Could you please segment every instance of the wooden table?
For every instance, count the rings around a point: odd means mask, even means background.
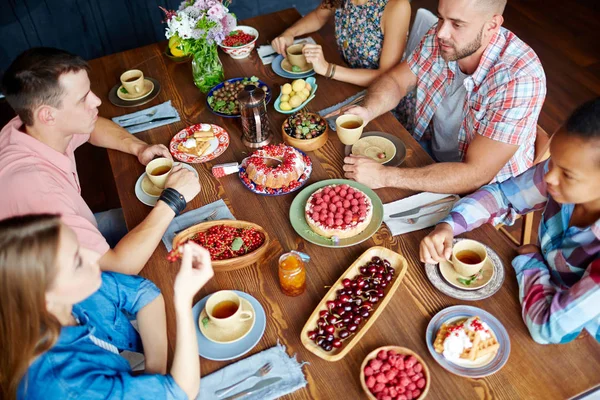
[[[107,99],[108,92],[123,71],[136,67],[160,81],[163,91],[153,102],[143,108],[170,100],[180,113],[182,121],[136,135],[147,142],[168,144],[172,136],[184,127],[201,122],[211,122],[225,127],[232,137],[229,149],[213,163],[196,164],[203,190],[187,209],[193,209],[220,198],[225,201],[236,218],[261,224],[274,240],[262,262],[235,272],[217,274],[197,296],[196,300],[220,289],[237,289],[251,294],[261,302],[269,318],[264,336],[250,354],[269,348],[279,340],[291,354],[297,353],[300,360],[311,362],[304,368],[308,386],[286,397],[297,399],[357,399],[363,397],[359,379],[359,367],[367,353],[380,346],[391,344],[409,347],[423,356],[432,373],[430,399],[500,398],[505,399],[543,398],[548,399],[567,398],[600,383],[600,346],[586,334],[568,345],[538,345],[531,338],[521,318],[521,308],[517,299],[518,287],[510,262],[516,253],[507,239],[489,225],[463,236],[478,240],[493,247],[504,263],[507,273],[504,287],[492,298],[470,304],[490,312],[502,322],[510,334],[512,350],[508,363],[497,373],[484,379],[468,379],[453,375],[438,365],[429,354],[424,337],[427,324],[434,315],[445,307],[462,303],[438,292],[430,283],[418,258],[418,244],[429,230],[393,237],[385,225],[368,241],[350,248],[328,249],[305,242],[293,230],[288,219],[288,211],[294,195],[267,197],[251,194],[234,175],[217,180],[210,173],[212,164],[241,160],[249,152],[241,143],[241,125],[239,120],[222,118],[210,113],[205,104],[205,97],[193,84],[190,64],[174,64],[163,55],[164,42],[92,60],[92,89],[103,101],[100,111],[103,116],[112,117],[135,111],[112,106]],[[342,360],[333,364],[314,356],[301,345],[299,334],[305,322],[330,285],[362,252],[374,245],[385,246],[405,256],[409,264],[403,283],[381,316],[356,347]],[[128,226],[136,226],[151,209],[138,201],[134,193],[135,181],[144,170],[135,157],[109,150],[109,158]],[[313,258],[308,266],[307,289],[303,295],[293,298],[284,296],[278,287],[277,260],[280,253],[294,249],[306,252]],[[173,284],[178,268],[166,261],[166,249],[160,244],[141,274],[157,283],[166,298],[170,354],[174,344]],[[280,85],[289,81],[274,74],[270,66],[263,66],[255,50],[248,59],[234,60],[220,52],[227,78],[256,75],[271,86],[277,97]],[[333,133],[326,146],[310,154],[314,167],[309,183],[342,176],[343,146]],[[391,114],[387,113],[374,121],[365,129],[394,133],[406,143],[408,155],[402,167],[422,166],[433,162]],[[259,45],[269,41],[300,17],[294,9],[254,18],[244,22],[260,30]],[[316,111],[341,101],[358,91],[359,87],[317,77],[319,89],[309,108]],[[327,59],[341,64],[330,27],[324,33],[311,35],[324,49]],[[281,141],[280,127],[286,117],[274,111],[272,103],[268,106],[271,125],[277,142]],[[413,193],[394,188],[376,191],[385,204]],[[201,359],[202,374],[206,375],[229,364]]]

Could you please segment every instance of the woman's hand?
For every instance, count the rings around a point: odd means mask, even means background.
[[[205,249],[197,244],[192,242],[187,242],[183,247],[183,253],[180,270],[176,277],[174,285],[174,295],[176,299],[176,305],[178,300],[189,307],[195,294],[213,277],[214,273],[209,252]]]
[[[303,48],[303,54],[308,62],[312,64],[315,72],[320,75],[325,75],[329,67],[329,63],[325,60],[322,48],[322,46],[314,44],[306,44]]]
[[[420,242],[420,261],[424,263],[436,264],[442,261],[450,259],[452,253],[453,237],[454,236],[453,231],[450,225],[446,223],[442,223],[437,225],[433,231]]]
[[[293,44],[294,40],[294,36],[284,33],[274,39],[271,43],[271,45],[276,52],[284,56],[285,58],[286,53],[286,49]]]

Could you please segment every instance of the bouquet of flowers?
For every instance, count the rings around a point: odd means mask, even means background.
[[[166,13],[166,37],[169,41],[169,49],[174,56],[193,55],[193,68],[194,82],[201,91],[206,92],[224,79],[223,67],[218,57],[217,47],[236,26],[236,16],[228,10],[229,1],[209,0],[188,0],[181,3],[178,11],[170,11],[160,7]]]

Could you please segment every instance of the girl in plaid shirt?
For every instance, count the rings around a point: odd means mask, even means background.
[[[517,277],[523,318],[534,340],[539,343],[565,343],[575,339],[584,328],[600,343],[600,192],[597,187],[600,180],[600,97],[578,108],[563,127],[552,138],[550,159],[531,168],[521,175],[498,184],[488,185],[457,203],[450,214],[420,243],[421,262],[434,263],[450,258],[453,236],[472,230],[486,223],[511,225],[517,216],[544,209],[539,228],[539,245],[526,245],[518,249],[519,254],[512,262]]]

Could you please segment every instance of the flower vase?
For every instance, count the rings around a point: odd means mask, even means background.
[[[197,52],[193,55],[192,64],[192,72],[195,85],[204,93],[206,93],[213,87],[224,80],[224,72],[222,64],[219,58],[216,44],[204,46]]]

